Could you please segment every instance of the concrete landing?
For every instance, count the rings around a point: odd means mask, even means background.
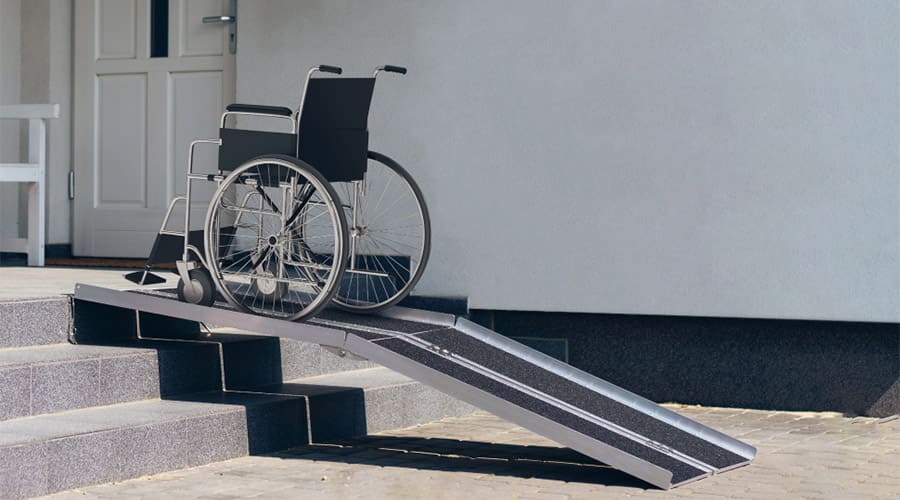
[[[0,302],[16,301],[54,297],[72,294],[76,283],[83,283],[117,289],[135,289],[136,285],[124,279],[124,275],[131,271],[124,269],[97,269],[49,267],[0,267]],[[166,279],[168,283],[158,285],[171,288],[177,283],[178,276],[166,270],[154,273]]]

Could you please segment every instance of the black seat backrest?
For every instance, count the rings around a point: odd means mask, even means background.
[[[367,120],[375,82],[375,78],[311,78],[307,86],[299,129],[299,157],[321,172],[331,182],[338,182],[362,179],[366,169],[368,146]],[[223,128],[219,132],[222,142],[219,152],[219,168],[223,171],[231,171],[250,159],[265,155],[282,155],[297,156],[297,136],[289,133]],[[228,110],[235,111],[265,112],[259,106],[233,105]]]
[[[375,78],[313,78],[309,80],[303,105],[299,129],[300,138],[299,157],[320,171],[331,182],[361,180],[366,169],[368,142],[367,121],[374,88]]]

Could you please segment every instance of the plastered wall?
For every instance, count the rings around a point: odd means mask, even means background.
[[[472,307],[500,309],[886,321],[900,321],[900,4],[893,2],[777,1],[739,2],[462,0],[458,1],[275,0],[240,4],[237,95],[240,101],[293,105],[303,73],[316,63],[343,65],[350,74],[365,74],[378,63],[409,65],[409,77],[386,77],[378,84],[370,124],[373,148],[395,156],[411,170],[427,194],[435,228],[432,261],[418,293],[468,296]]]

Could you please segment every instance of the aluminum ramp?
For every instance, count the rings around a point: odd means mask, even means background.
[[[313,318],[299,323],[240,313],[223,304],[207,307],[179,302],[171,291],[121,291],[80,284],[75,288],[75,299],[144,312],[321,344],[332,349],[366,358],[512,422],[665,490],[748,464],[757,453],[753,447],[469,321],[450,315],[397,307],[387,310],[379,316],[364,316],[328,310]]]

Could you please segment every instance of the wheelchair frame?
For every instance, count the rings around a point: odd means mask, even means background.
[[[213,139],[198,139],[191,141],[188,151],[185,194],[172,199],[167,209],[155,244],[146,268],[139,280],[141,284],[147,284],[150,269],[162,237],[177,237],[182,239],[181,258],[174,262],[181,281],[179,291],[183,300],[198,303],[205,300],[203,291],[196,288],[209,285],[197,281],[191,271],[203,267],[211,274],[220,271],[209,259],[208,241],[212,241],[207,233],[213,225],[215,194],[208,208],[204,228],[204,250],[200,248],[191,241],[198,231],[191,231],[191,210],[193,181],[200,180],[216,183],[218,193],[229,176],[252,161],[248,161],[231,171],[225,172],[221,167],[217,174],[194,172],[193,167],[195,148],[200,144],[223,145],[222,137]],[[334,301],[338,306],[355,311],[368,311],[392,305],[407,295],[421,275],[430,252],[430,223],[427,210],[420,190],[411,177],[400,165],[385,156],[369,151],[367,161],[380,162],[407,184],[418,206],[422,221],[423,241],[416,269],[412,269],[411,259],[408,268],[401,264],[390,263],[394,271],[402,274],[404,268],[409,277],[395,295],[373,303],[353,302],[340,297],[338,290],[323,292],[337,295]],[[342,228],[347,234],[341,237],[349,242],[346,262],[331,264],[340,267],[337,288],[345,287],[340,280],[345,269],[351,273],[383,279],[393,279],[397,277],[389,272],[384,264],[360,266],[358,250],[359,239],[369,230],[360,224],[361,212],[360,208],[361,202],[366,193],[366,174],[364,169],[362,179],[349,179],[352,186],[349,200],[334,199],[335,206],[332,213],[339,212],[341,218],[346,217],[345,210],[349,209],[349,220],[343,223]],[[220,119],[220,130],[226,130],[227,119],[231,116],[247,116],[285,120],[290,122],[290,134],[297,136],[294,151],[297,160],[316,171],[316,168],[300,160],[301,123],[311,81],[316,73],[321,72],[341,75],[343,69],[333,66],[321,65],[310,68],[306,75],[298,107],[289,114],[289,108],[277,108],[247,105],[232,105],[227,107]],[[263,199],[274,207],[264,192],[257,187],[258,193],[249,191],[241,202],[235,222],[237,227],[252,196],[259,194],[260,232],[262,228]],[[171,217],[176,206],[182,201],[185,207],[182,231],[168,229]],[[377,67],[372,74],[372,86],[380,72],[406,73],[406,68],[386,65]],[[228,294],[219,287],[221,275],[216,281],[215,288],[237,307]],[[259,278],[275,280],[276,288],[286,277],[274,275],[270,278]],[[297,182],[295,176],[292,180],[291,194],[296,194]],[[270,113],[253,110],[254,108],[282,111],[278,113]],[[283,181],[279,180],[278,184],[284,196]],[[281,223],[285,223],[284,210],[281,215]],[[388,288],[382,283],[385,294],[389,294]],[[340,255],[345,256],[345,249],[340,249]],[[254,262],[251,271],[258,265]],[[232,106],[241,110],[231,110]],[[288,205],[283,205],[285,212]],[[316,264],[305,264],[312,267]]]

